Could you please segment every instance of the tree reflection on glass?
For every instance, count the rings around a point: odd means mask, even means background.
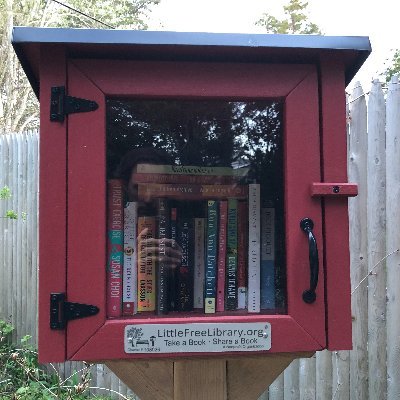
[[[235,168],[250,167],[249,174],[244,178],[246,183],[256,182],[261,184],[261,199],[263,207],[274,207],[276,214],[276,283],[278,308],[285,309],[284,233],[283,162],[283,102],[267,100],[243,101],[213,100],[149,99],[107,99],[107,176],[112,177],[121,158],[131,149],[147,147],[154,147],[165,151],[177,165],[226,166]]]

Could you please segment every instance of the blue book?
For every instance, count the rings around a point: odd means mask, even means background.
[[[207,225],[206,262],[205,287],[205,313],[216,313],[216,293],[217,255],[218,213],[218,205],[217,201],[209,200],[207,203]]]

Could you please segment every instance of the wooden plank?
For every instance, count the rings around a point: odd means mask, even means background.
[[[299,366],[299,371],[300,393],[299,400],[311,400],[316,398],[316,374],[315,370],[316,364],[315,356],[308,359],[300,359]]]
[[[385,172],[385,104],[384,97],[380,83],[376,79],[373,83],[369,97],[368,106],[368,146],[367,169],[368,188],[367,197],[367,211],[368,219],[367,223],[368,257],[368,326],[369,394],[370,398],[380,398],[387,388],[386,363],[386,275],[384,258],[386,253],[385,232],[385,207],[386,203]]]
[[[129,387],[138,395],[141,400],[172,400],[174,395],[173,385],[174,383],[174,372],[173,363],[168,360],[146,361],[133,361],[115,360],[106,362],[107,367],[111,370]]]
[[[49,122],[51,86],[66,85],[65,50],[62,46],[43,45],[41,48],[40,91],[41,106],[40,113],[41,130],[40,137],[40,214],[41,222],[39,226],[39,251],[40,255],[39,284],[39,362],[65,361],[65,332],[51,330],[49,324],[50,292],[66,292],[66,211],[66,185],[67,123]]]
[[[206,400],[210,399],[217,400],[227,400],[226,377],[226,360],[216,359],[208,359],[206,360],[190,360],[178,361],[174,363],[174,400]]]
[[[323,203],[325,219],[324,228],[324,243],[326,247],[325,260],[326,276],[325,283],[326,289],[327,327],[327,348],[330,350],[351,349],[351,308],[350,281],[345,278],[349,276],[350,263],[349,258],[349,252],[344,245],[348,243],[348,213],[347,206],[349,201],[345,198],[333,198],[329,197],[323,199]],[[322,148],[323,173],[322,182],[347,182],[346,145],[345,104],[344,70],[342,61],[338,59],[335,53],[323,52],[321,56],[321,86],[321,120],[322,136],[321,140]]]
[[[284,374],[284,396],[285,400],[298,400],[300,396],[299,379],[299,366],[300,362],[299,359],[294,359],[291,363],[288,368],[285,369]]]
[[[316,353],[316,399],[332,399],[332,353],[326,350]]]
[[[400,276],[399,272],[400,258],[399,245],[400,247],[400,236],[399,223],[400,207],[399,203],[400,193],[400,150],[399,146],[400,136],[400,102],[399,81],[397,77],[393,77],[389,85],[387,97],[386,122],[386,185],[387,189],[386,194],[386,254],[392,254],[386,259],[387,271],[387,374],[388,376],[387,399],[390,400],[400,399],[400,344],[399,340],[400,334]]]
[[[352,294],[351,298],[352,314],[353,350],[350,354],[350,383],[351,387],[350,394],[352,400],[362,400],[368,398],[368,316],[367,293],[367,282],[359,284],[368,275],[367,266],[368,262],[367,245],[367,138],[367,109],[364,91],[359,82],[357,82],[349,99],[349,106],[348,127],[349,131],[348,140],[348,173],[349,181],[358,183],[358,196],[349,200],[349,225],[351,280],[351,286]]]
[[[257,399],[276,378],[295,358],[302,357],[310,357],[313,353],[281,353],[258,358],[245,358],[233,360],[228,360],[227,369],[228,397],[229,400]]]
[[[283,370],[282,372],[274,381],[269,387],[268,392],[269,396],[269,400],[284,400],[284,375]]]
[[[332,392],[333,390],[332,399],[338,399],[345,400],[349,399],[350,393],[350,388],[349,384],[350,379],[349,368],[349,351],[335,351],[332,355],[333,374],[332,385]]]

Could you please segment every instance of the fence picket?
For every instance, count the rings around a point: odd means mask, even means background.
[[[353,350],[350,354],[350,383],[351,387],[350,396],[351,400],[363,400],[368,399],[368,353],[367,349],[368,325],[367,285],[359,283],[368,275],[367,266],[368,261],[367,250],[367,129],[367,107],[364,92],[359,82],[357,82],[349,99],[348,138],[348,181],[358,183],[358,196],[349,199],[350,267],[351,271],[352,305],[352,312],[353,322],[352,326],[353,336]]]
[[[398,77],[393,77],[390,83],[387,97],[386,120],[386,181],[387,185],[386,198],[386,253],[391,255],[386,259],[387,271],[387,382],[387,399],[390,400],[400,399],[400,343],[399,339],[400,335],[400,275],[399,271],[400,263],[400,254],[399,250],[400,242],[400,232],[399,227],[400,207],[399,203],[400,195],[400,121],[400,90]]]
[[[380,82],[374,80],[368,102],[368,143],[367,176],[368,182],[367,203],[368,267],[369,274],[368,281],[368,347],[369,369],[369,394],[371,398],[375,399],[381,398],[382,393],[386,393],[386,275],[384,258],[386,253],[385,232],[385,191],[385,101]]]

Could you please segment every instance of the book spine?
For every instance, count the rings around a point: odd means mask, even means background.
[[[182,256],[181,263],[178,267],[177,282],[177,297],[176,301],[177,311],[193,311],[193,293],[194,289],[193,285],[194,281],[194,241],[193,243],[194,235],[193,218],[184,218],[180,219],[178,223],[178,243],[180,244],[182,251]]]
[[[238,309],[247,309],[247,237],[248,229],[247,225],[248,217],[248,205],[246,201],[241,201],[238,205]]]
[[[220,312],[225,311],[225,302],[226,260],[226,253],[227,219],[228,203],[225,199],[219,202],[219,215],[218,238],[218,263],[217,286],[217,298],[216,311]]]
[[[248,194],[247,185],[202,185],[180,184],[172,184],[146,183],[138,183],[138,194],[139,200],[147,202],[156,197],[163,197],[172,198],[180,200],[200,200],[209,198],[216,199],[225,199],[229,198],[246,199]]]
[[[194,222],[195,226],[195,232],[194,265],[194,308],[198,308],[203,309],[204,305],[204,293],[205,271],[205,218],[195,218]]]
[[[124,211],[124,251],[123,274],[123,303],[122,312],[124,316],[130,316],[136,313],[137,309],[137,202],[127,202]]]
[[[206,266],[205,289],[205,313],[215,313],[216,309],[216,287],[217,253],[217,231],[218,215],[217,202],[213,200],[209,200],[207,204],[207,235],[206,258]]]
[[[253,313],[260,312],[260,184],[249,184],[249,197],[248,201],[249,205],[249,223],[248,266],[248,312]]]
[[[147,311],[155,311],[155,259],[154,254],[151,254],[148,250],[148,246],[151,246],[146,242],[150,239],[155,237],[156,223],[155,217],[145,216],[138,216],[138,235],[139,239],[138,246],[138,312]]]
[[[237,255],[238,251],[237,228],[237,217],[238,203],[236,199],[228,199],[228,206],[227,229],[227,244],[226,277],[226,310],[237,310],[238,297],[237,274]]]
[[[168,270],[169,266],[166,259],[167,253],[166,241],[170,235],[169,223],[170,221],[170,214],[168,202],[166,199],[160,198],[157,201],[158,218],[157,231],[157,236],[159,240],[158,245],[159,250],[157,255],[156,270],[157,287],[156,308],[157,314],[168,314],[168,296],[169,292],[168,285]]]
[[[246,176],[249,171],[249,167],[234,169],[230,167],[217,167],[195,166],[166,165],[151,164],[145,163],[137,164],[136,172],[139,173],[166,174],[174,174],[181,175],[179,174],[194,175],[213,175],[242,176],[240,177]]]
[[[121,180],[116,179],[108,180],[108,205],[107,228],[107,280],[107,304],[106,313],[108,318],[117,318],[121,316],[122,310],[122,283],[123,253],[123,185]]]
[[[169,282],[168,285],[169,292],[168,299],[169,307],[169,311],[173,311],[176,310],[176,288],[177,290],[176,284],[177,280],[176,278],[178,270],[178,267],[168,269]],[[175,242],[177,241],[177,207],[171,207],[170,222],[171,239]]]
[[[261,309],[275,309],[275,237],[274,228],[275,212],[274,208],[261,208],[261,269],[260,273]]]
[[[233,176],[225,175],[193,175],[181,174],[149,173],[132,173],[132,180],[136,183],[152,183],[167,184],[171,183],[188,184],[206,185],[221,184],[232,184],[239,181],[241,178],[240,176],[232,175]]]

